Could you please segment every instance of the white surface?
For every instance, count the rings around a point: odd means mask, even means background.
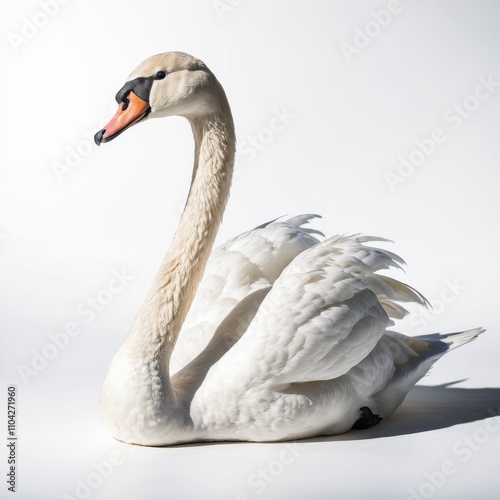
[[[496,498],[500,484],[496,470],[500,434],[500,398],[498,356],[500,344],[497,308],[499,179],[500,85],[488,94],[480,89],[481,102],[471,98],[482,78],[500,82],[498,18],[500,7],[495,1],[402,2],[400,12],[349,62],[340,48],[389,4],[383,1],[133,1],[89,1],[65,4],[24,42],[18,42],[26,19],[44,23],[40,1],[2,2],[2,177],[0,187],[0,226],[2,357],[2,390],[12,383],[18,386],[18,498],[135,498],[411,498],[412,488],[423,498]],[[97,410],[98,390],[107,366],[132,321],[176,225],[190,177],[192,145],[188,124],[178,118],[141,124],[99,150],[88,139],[114,111],[113,97],[130,71],[146,56],[168,50],[183,50],[203,59],[222,81],[232,105],[239,141],[239,166],[219,241],[284,213],[316,212],[324,215],[319,227],[328,233],[364,232],[394,239],[392,248],[409,263],[404,280],[423,292],[435,306],[435,312],[398,326],[405,333],[487,327],[481,339],[446,356],[411,394],[398,413],[371,430],[299,443],[290,449],[284,444],[213,444],[157,449],[130,447],[114,441],[102,430]],[[396,171],[400,154],[406,157],[438,127],[441,142],[423,164],[392,191],[383,175],[387,170]],[[34,354],[48,348],[50,337],[74,322],[82,330],[35,375],[21,379],[19,366],[30,367]],[[53,163],[65,163],[68,151],[80,147],[83,159],[58,182]],[[115,270],[133,276],[118,294],[104,293]],[[106,461],[114,450],[115,468],[104,480],[95,474],[93,463]],[[293,115],[278,133],[265,132],[277,110]],[[477,108],[459,123],[453,105],[464,102]],[[86,300],[97,296],[110,302],[92,316]],[[88,480],[96,488],[74,492],[79,479]],[[260,134],[259,151],[252,152],[249,137]],[[0,496],[11,498],[3,483]],[[228,6],[220,16],[215,6]],[[441,385],[459,380],[452,388]]]

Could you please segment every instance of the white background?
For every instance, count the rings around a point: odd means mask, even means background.
[[[500,85],[473,97],[481,78],[500,83],[500,5],[492,0],[402,1],[381,27],[373,14],[389,8],[386,1],[313,0],[67,1],[45,16],[40,0],[2,1],[2,27],[0,233],[2,390],[14,383],[18,394],[18,498],[26,499],[295,498],[493,498],[499,493],[498,464],[500,393],[498,354],[500,348],[497,289],[500,276],[498,260]],[[99,149],[89,139],[114,112],[114,95],[140,60],[168,49],[189,52],[205,61],[223,84],[231,101],[239,142],[238,167],[219,242],[277,216],[307,212],[323,214],[316,226],[328,234],[361,232],[392,238],[390,247],[408,261],[407,274],[395,274],[424,293],[436,308],[425,317],[421,311],[398,328],[408,334],[487,327],[482,338],[442,358],[395,415],[371,430],[302,442],[288,450],[284,444],[209,444],[158,449],[134,447],[116,442],[103,431],[98,414],[98,391],[106,369],[128,329],[174,231],[190,179],[193,146],[188,123],[179,118],[144,123]],[[439,127],[444,138],[425,160],[391,189],[385,175],[397,172],[400,156],[407,157]],[[81,331],[61,350],[48,347],[52,336],[75,324]],[[119,294],[104,293],[115,270],[131,277]],[[277,110],[293,116],[279,133],[266,131]],[[92,317],[86,300],[98,296],[111,301]],[[95,464],[110,460],[116,458],[112,472],[95,473]],[[259,150],[249,151],[251,136],[260,137]],[[459,122],[454,105],[466,106],[466,115]],[[0,496],[15,499],[2,479]],[[2,472],[5,479],[7,448],[3,447]],[[54,358],[40,361],[42,351]],[[356,49],[346,57],[347,43]],[[76,486],[89,481],[91,489]]]

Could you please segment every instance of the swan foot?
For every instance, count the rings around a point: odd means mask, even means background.
[[[367,407],[362,407],[359,411],[361,412],[361,416],[353,425],[352,429],[366,429],[378,424],[382,419],[382,418],[375,414]]]

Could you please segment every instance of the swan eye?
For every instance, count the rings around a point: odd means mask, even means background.
[[[160,80],[165,78],[167,74],[165,71],[158,71],[155,75],[155,77],[153,77],[157,80]]]

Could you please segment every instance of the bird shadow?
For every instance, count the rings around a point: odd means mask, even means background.
[[[409,392],[404,402],[393,415],[384,419],[377,425],[368,429],[351,431],[345,434],[333,436],[321,436],[304,440],[310,442],[362,440],[400,436],[447,428],[456,425],[482,420],[500,415],[500,388],[465,388],[451,387],[459,381],[442,385],[432,386],[425,386],[417,385]]]

